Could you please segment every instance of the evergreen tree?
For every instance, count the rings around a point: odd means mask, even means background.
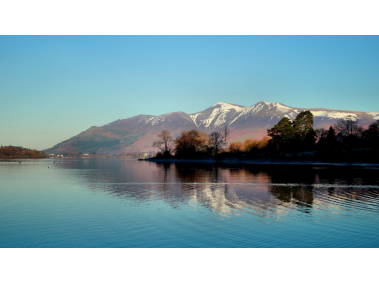
[[[272,128],[271,129],[267,129],[268,136],[272,137],[273,142],[278,143],[287,143],[295,138],[296,131],[295,130],[290,119],[288,117],[284,117]]]
[[[291,149],[295,139],[296,139],[296,132],[293,126],[291,121],[288,117],[284,117],[273,128],[269,129],[267,129],[268,136],[272,138],[269,142],[269,147],[275,150],[283,151],[292,151]]]
[[[296,132],[296,135],[299,140],[302,141],[307,137],[307,139],[310,139],[309,135],[313,132],[313,114],[308,110],[299,113],[295,119],[293,123],[293,126]]]
[[[329,149],[335,149],[337,145],[337,141],[335,131],[333,127],[331,126],[330,125],[326,139],[326,148]]]
[[[367,143],[369,147],[375,148],[379,148],[379,120],[369,125],[369,128],[363,132],[363,138]]]
[[[267,130],[269,136],[273,139],[269,142],[271,146],[278,150],[280,148],[285,151],[294,152],[301,150],[307,150],[311,149],[314,145],[317,137],[316,133],[313,129],[313,114],[308,110],[299,113],[293,122],[287,117],[282,118],[277,125],[272,128]]]

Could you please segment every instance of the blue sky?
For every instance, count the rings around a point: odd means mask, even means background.
[[[374,112],[379,111],[379,36],[0,36],[0,144],[5,145],[19,145],[31,148],[46,149],[87,129],[91,126],[100,126],[121,118],[126,118],[141,114],[158,115],[175,111],[192,113],[203,110],[220,101],[249,106],[259,101],[279,102],[294,107],[339,109]]]

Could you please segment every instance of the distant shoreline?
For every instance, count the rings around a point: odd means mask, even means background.
[[[26,156],[16,157],[18,156],[14,157],[13,156],[11,157],[1,157],[0,160],[8,160],[23,159],[47,159],[50,157],[24,157]]]
[[[326,162],[320,161],[298,160],[292,160],[270,159],[249,159],[227,158],[222,159],[224,160],[217,161],[213,158],[199,159],[158,159],[154,158],[140,159],[111,158],[88,158],[91,159],[116,159],[129,160],[144,161],[160,163],[189,163],[194,164],[198,163],[205,164],[211,164],[234,165],[268,165],[266,166],[275,165],[306,165],[341,166],[379,166],[379,163],[350,162]],[[37,158],[15,157],[10,158],[0,158],[0,161],[17,162],[21,160],[36,159],[51,159],[49,158]],[[68,158],[70,159],[83,160],[83,158]],[[56,160],[59,158],[51,158]]]

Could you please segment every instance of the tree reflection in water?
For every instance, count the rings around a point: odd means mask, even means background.
[[[262,180],[277,180],[278,174],[270,174],[258,168],[231,168],[215,166],[204,166],[181,164],[174,164],[175,175],[183,193],[192,205],[202,205],[210,208],[213,212],[237,214],[245,212],[263,217],[269,211],[273,212],[283,202],[292,202],[297,205],[306,208],[310,208],[303,211],[308,213],[312,207],[313,199],[312,186],[297,187],[289,186],[272,186],[268,183],[262,185],[258,183]],[[164,164],[156,164],[164,170],[171,168]],[[276,198],[275,199],[269,198],[267,192]],[[262,198],[262,188],[266,193]],[[162,184],[162,188],[166,188],[166,184]],[[307,181],[311,181],[310,175]]]
[[[316,209],[337,209],[347,211],[352,207],[361,205],[363,201],[369,205],[366,209],[378,210],[378,196],[379,181],[375,178],[377,169],[338,168],[307,166],[237,166],[227,166],[208,164],[201,164],[132,162],[128,161],[112,167],[111,171],[107,166],[93,166],[98,171],[89,171],[82,174],[93,189],[106,191],[110,194],[144,203],[157,200],[163,201],[170,206],[176,208],[187,206],[194,208],[205,208],[222,215],[248,213],[264,218],[287,213],[289,209],[295,209],[302,213],[309,214]]]
[[[280,200],[285,203],[293,203],[306,209],[302,210],[306,213],[311,212],[313,201],[313,186],[272,186],[267,189],[271,194]]]

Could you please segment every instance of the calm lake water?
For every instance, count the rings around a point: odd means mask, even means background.
[[[132,160],[107,159],[57,160],[46,159],[17,162],[0,161],[0,247],[245,247],[379,247],[379,167],[309,166],[290,165],[262,166],[242,165],[223,166],[198,164],[161,164]]]

